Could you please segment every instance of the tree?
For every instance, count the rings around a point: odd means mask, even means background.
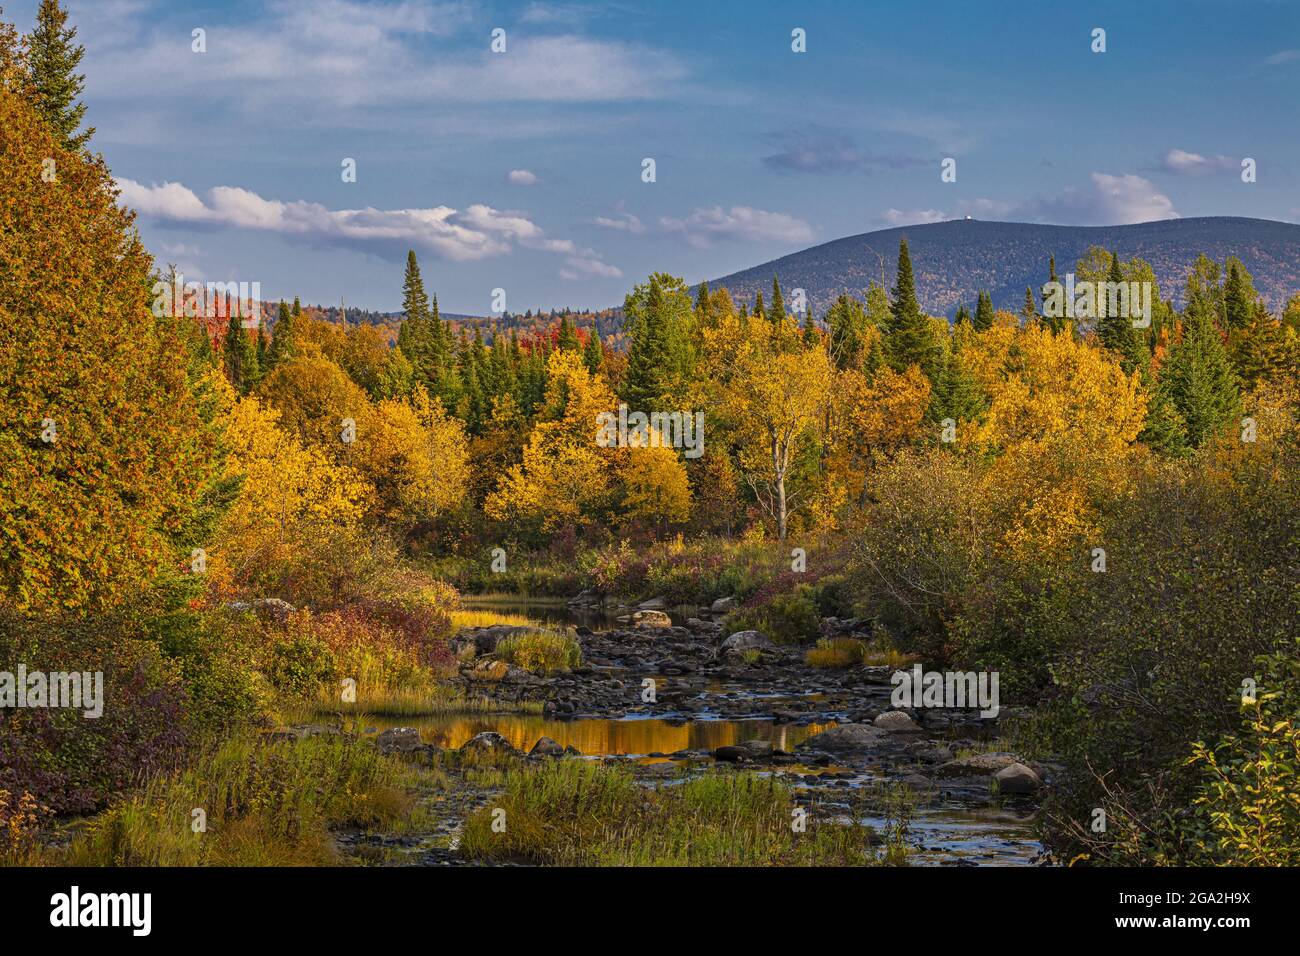
[[[1134,327],[1132,315],[1124,315],[1118,304],[1112,315],[1109,309],[1109,294],[1098,292],[1096,303],[1098,316],[1097,333],[1103,345],[1117,355],[1124,371],[1130,373],[1147,368],[1149,353],[1143,332]],[[1126,282],[1117,254],[1112,253],[1110,266],[1106,282],[1116,289]],[[1129,302],[1129,313],[1134,311],[1133,303]]]
[[[583,349],[584,364],[593,375],[600,371],[603,361],[603,350],[601,339],[594,325]]]
[[[891,367],[897,372],[902,372],[912,365],[918,365],[933,382],[938,373],[940,347],[934,336],[929,318],[922,312],[916,297],[914,277],[907,241],[900,241],[897,276],[891,307],[891,319],[885,340],[886,351]]]
[[[93,127],[77,133],[86,110],[85,104],[76,102],[84,87],[84,76],[74,72],[85,53],[84,47],[74,43],[76,28],[67,25],[68,15],[57,0],[42,0],[38,10],[36,28],[26,39],[28,77],[35,107],[51,128],[62,145],[71,150],[82,150],[94,132]]]
[[[272,341],[267,353],[267,361],[263,372],[268,373],[277,366],[291,359],[294,353],[293,336],[293,316],[285,302],[281,300],[276,321],[272,330]]]
[[[826,316],[829,332],[829,347],[832,360],[839,369],[861,369],[863,364],[868,317],[861,303],[849,295],[840,295],[832,305]]]
[[[978,331],[985,331],[992,327],[994,320],[994,311],[991,300],[991,296],[986,292],[981,290],[978,294],[975,316],[972,322],[974,328]]]
[[[113,178],[103,163],[70,149],[15,87],[0,85],[0,299],[0,605],[20,611],[102,611],[134,598],[162,573],[205,542],[190,537],[190,526],[215,475],[217,435],[210,424],[214,410],[212,370],[191,351],[193,319],[151,312],[152,260],[140,242],[131,211],[119,207]],[[41,180],[44,159],[57,160],[57,185]]]
[[[769,308],[768,319],[776,326],[783,321],[786,315],[784,301],[778,279],[774,274],[772,286],[772,301]]]
[[[557,347],[563,350],[578,350],[581,346],[577,335],[567,315],[561,317],[557,335]]]
[[[1037,320],[1039,317],[1033,292],[1031,287],[1026,287],[1025,294],[1025,301],[1022,311],[1022,318],[1025,324],[1031,323]]]
[[[620,396],[635,410],[644,411],[662,410],[677,401],[695,363],[695,340],[694,314],[689,294],[682,279],[656,272],[625,297],[625,333],[630,339],[627,368]]]
[[[1184,313],[1182,337],[1171,349],[1160,376],[1168,385],[1170,399],[1185,424],[1188,445],[1197,449],[1241,413],[1238,382],[1214,319],[1214,308],[1205,291],[1195,291]]]
[[[232,310],[223,341],[223,359],[226,375],[231,384],[242,394],[246,394],[258,381],[258,367],[256,343],[247,333],[244,327],[242,318],[237,314],[238,310]]]

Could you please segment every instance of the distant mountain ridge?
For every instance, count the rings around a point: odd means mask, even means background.
[[[1048,276],[1048,256],[1055,255],[1058,275],[1065,276],[1094,244],[1116,252],[1125,260],[1137,256],[1151,263],[1160,285],[1161,296],[1181,306],[1186,275],[1201,252],[1221,263],[1230,255],[1239,257],[1253,276],[1256,287],[1274,313],[1281,311],[1288,297],[1300,290],[1300,225],[1269,220],[1237,217],[1195,217],[1120,226],[1083,227],[966,220],[898,227],[837,239],[708,282],[710,287],[726,287],[737,301],[751,301],[759,290],[769,299],[773,275],[778,276],[788,304],[790,289],[803,288],[816,314],[821,315],[841,293],[863,297],[870,281],[893,285],[899,239],[908,238],[920,303],[931,314],[951,317],[961,304],[973,309],[978,291],[989,291],[996,308],[1018,311],[1023,305],[1026,286],[1033,288],[1037,297]]]

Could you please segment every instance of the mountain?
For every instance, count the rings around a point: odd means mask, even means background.
[[[803,287],[816,314],[821,315],[842,292],[861,297],[872,279],[892,288],[900,238],[908,239],[921,304],[930,314],[952,316],[961,303],[973,310],[979,289],[990,291],[995,307],[1019,312],[1027,285],[1039,295],[1048,275],[1048,257],[1054,254],[1061,281],[1093,244],[1117,252],[1123,260],[1138,256],[1150,263],[1159,281],[1161,297],[1181,305],[1186,274],[1201,252],[1221,263],[1235,254],[1253,275],[1255,286],[1275,313],[1282,309],[1288,297],[1300,290],[1300,225],[1260,219],[1233,217],[1203,217],[1166,220],[1123,226],[1083,227],[961,220],[888,229],[837,239],[709,282],[710,288],[727,287],[737,302],[751,301],[759,290],[769,299],[773,275],[778,276],[788,305],[791,289]]]

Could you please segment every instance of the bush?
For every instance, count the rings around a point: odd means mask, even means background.
[[[805,655],[805,662],[811,666],[821,668],[842,668],[861,663],[865,660],[867,649],[865,642],[853,638],[839,637],[819,640],[816,646],[808,650]]]
[[[766,605],[752,608],[744,608],[729,615],[724,623],[723,634],[728,635],[746,630],[758,630],[776,642],[791,644],[804,642],[817,637],[820,632],[820,618],[807,586],[801,586],[795,592],[775,595]]]
[[[496,655],[499,659],[536,673],[548,673],[567,672],[581,663],[582,656],[580,647],[575,639],[568,635],[538,630],[512,634],[502,639],[496,647]]]

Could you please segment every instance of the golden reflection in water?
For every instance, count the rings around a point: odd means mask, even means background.
[[[527,751],[544,735],[564,746],[573,746],[585,755],[670,753],[680,750],[713,749],[751,739],[769,739],[775,747],[787,751],[814,734],[834,726],[834,722],[803,725],[776,725],[764,720],[732,721],[697,721],[676,725],[657,719],[610,720],[598,719],[559,721],[525,715],[479,716],[441,716],[367,720],[367,724],[381,730],[394,726],[412,726],[419,729],[424,741],[445,748],[458,748],[478,733],[489,731],[500,733],[516,748]]]

